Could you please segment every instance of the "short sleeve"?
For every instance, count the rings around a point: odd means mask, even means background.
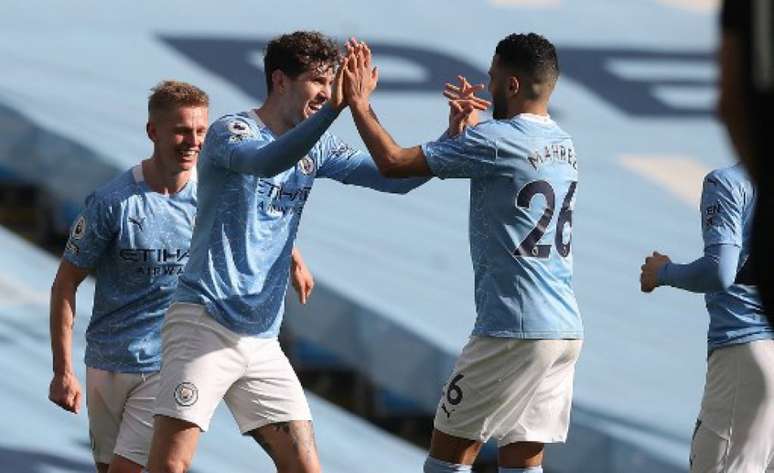
[[[113,222],[115,218],[115,211],[94,193],[87,198],[85,208],[72,226],[63,257],[69,262],[80,268],[92,268],[96,266],[99,259],[115,236],[115,226]]]
[[[489,126],[484,123],[475,127],[469,127],[456,138],[447,138],[443,137],[439,140],[423,144],[421,147],[430,168],[434,175],[441,178],[470,178],[483,177],[497,172],[497,151],[496,140],[487,137]]]
[[[729,244],[741,247],[743,242],[743,200],[739,189],[735,189],[727,180],[720,177],[714,173],[710,173],[704,179],[700,208],[701,212],[703,236],[705,248],[713,245],[724,244]]]
[[[207,159],[216,166],[232,170],[237,170],[232,162],[232,156],[235,150],[241,146],[253,144],[260,146],[260,142],[264,141],[261,135],[254,129],[246,118],[235,115],[227,115],[217,120],[209,127],[203,148]]]

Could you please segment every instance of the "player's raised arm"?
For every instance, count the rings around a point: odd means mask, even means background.
[[[340,65],[336,72],[329,101],[319,111],[273,141],[268,144],[247,139],[243,140],[232,140],[231,136],[241,136],[233,128],[239,119],[220,125],[220,130],[213,129],[213,133],[221,132],[224,145],[234,147],[226,154],[227,158],[226,167],[237,172],[256,175],[260,177],[270,177],[278,174],[292,167],[309,152],[346,106],[341,88],[343,69]],[[244,124],[243,128],[247,129],[248,125]]]
[[[346,101],[350,107],[354,121],[360,135],[382,175],[389,177],[432,176],[432,173],[420,147],[403,148],[399,147],[379,122],[369,102],[370,95],[376,87],[378,80],[378,73],[376,68],[372,67],[370,50],[365,43],[355,43],[349,42],[350,53],[345,65],[344,74],[343,90]]]

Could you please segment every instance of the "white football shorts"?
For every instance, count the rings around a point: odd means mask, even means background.
[[[110,464],[114,453],[140,465],[146,466],[153,430],[153,410],[159,385],[159,372],[145,373],[125,373],[113,372],[92,368],[87,368],[86,384],[87,388],[87,408],[89,420],[89,431],[93,456],[96,463]]]
[[[242,434],[269,424],[299,420],[311,420],[311,415],[302,386],[276,338],[261,338],[237,334],[223,326],[208,315],[203,305],[184,303],[174,303],[167,312],[162,330],[162,364],[159,394],[154,414],[180,419],[195,424],[203,431],[207,430],[213,414],[221,399],[225,400]]]
[[[762,340],[715,349],[710,355],[703,399],[691,447],[691,473],[755,473],[774,472],[774,340]]]
[[[472,336],[464,347],[451,376],[445,386],[436,412],[434,425],[437,430],[452,436],[484,442],[494,437],[500,447],[517,442],[557,443],[565,441],[569,427],[575,365],[581,350],[582,340],[529,340]]]

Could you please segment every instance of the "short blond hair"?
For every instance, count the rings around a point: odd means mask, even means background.
[[[209,97],[203,90],[191,84],[185,82],[172,80],[164,80],[152,88],[148,101],[148,109],[149,117],[163,111],[167,111],[181,107],[208,107],[209,103]]]

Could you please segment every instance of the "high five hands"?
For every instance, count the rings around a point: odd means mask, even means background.
[[[354,37],[346,42],[347,53],[342,62],[341,70],[343,75],[342,79],[342,91],[345,102],[351,107],[367,105],[370,94],[375,90],[378,82],[378,72],[377,68],[372,66],[372,57],[370,49],[365,42],[357,41]]]
[[[459,87],[451,83],[446,83],[443,95],[449,99],[450,112],[449,115],[449,126],[447,134],[450,138],[461,134],[467,126],[474,126],[478,124],[478,111],[483,111],[491,106],[491,102],[476,96],[475,94],[485,89],[485,84],[471,85],[463,75],[457,76],[459,83]]]
[[[347,52],[341,63],[336,79],[338,89],[338,96],[343,98],[343,106],[366,106],[371,93],[376,89],[379,77],[378,69],[372,65],[372,53],[367,44],[350,37],[346,44]],[[484,84],[471,85],[465,77],[459,75],[459,86],[449,83],[445,84],[443,94],[449,101],[450,110],[448,135],[452,137],[457,136],[468,126],[475,126],[478,122],[478,111],[487,110],[492,103],[475,95],[486,88]]]

